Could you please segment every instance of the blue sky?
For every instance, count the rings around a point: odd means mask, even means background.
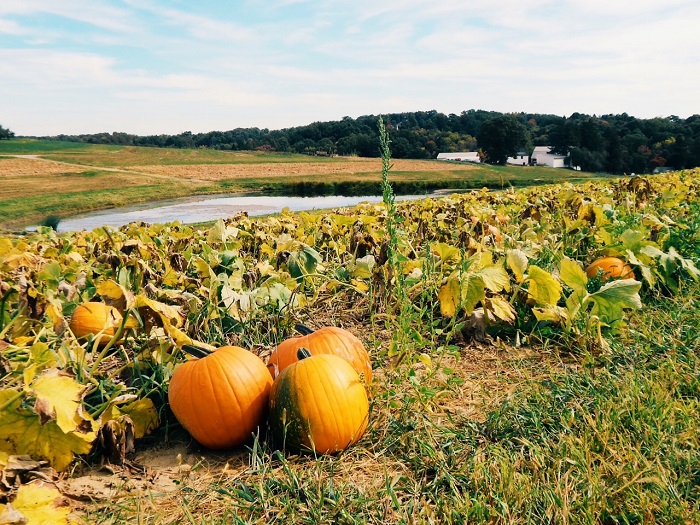
[[[119,131],[138,134],[201,132],[252,126],[276,129],[351,116],[434,109],[448,114],[470,109],[548,113],[567,116],[574,112],[593,114],[626,113],[641,118],[675,115],[685,118],[700,111],[700,3],[696,0],[459,0],[361,0],[343,1],[269,0],[265,2],[198,0],[0,0],[0,124],[20,135],[74,134]]]

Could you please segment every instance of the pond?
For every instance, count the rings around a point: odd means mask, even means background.
[[[197,223],[211,221],[232,216],[239,212],[246,212],[251,216],[279,213],[285,208],[294,211],[305,211],[349,206],[353,206],[361,202],[382,202],[382,196],[329,196],[307,197],[281,196],[236,196],[199,197],[180,199],[112,209],[63,219],[58,226],[58,232],[90,230],[103,226],[119,227],[132,222],[159,223],[167,223],[177,221],[181,223]],[[396,196],[396,200],[422,199],[428,195],[405,195]]]

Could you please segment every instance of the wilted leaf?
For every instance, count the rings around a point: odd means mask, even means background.
[[[436,243],[429,246],[432,253],[438,256],[440,260],[444,262],[459,261],[461,255],[459,249],[455,247],[445,243]]]
[[[99,283],[96,288],[97,292],[105,303],[116,308],[122,312],[132,306],[134,298],[132,293],[116,282],[112,280],[107,280]]]
[[[318,252],[309,246],[306,246],[298,252],[291,253],[287,262],[287,263],[291,276],[298,280],[309,274],[314,273],[318,264],[322,263],[322,257]]]
[[[441,288],[438,293],[438,298],[440,305],[441,316],[449,318],[454,317],[457,311],[460,301],[461,294],[460,285],[456,278],[450,278]]]
[[[15,525],[25,524],[30,525],[66,525],[70,523],[68,517],[71,511],[69,503],[54,486],[43,482],[33,482],[25,485],[21,485],[14,500],[9,505],[0,505],[0,524]]]
[[[515,322],[516,314],[514,307],[504,298],[499,296],[494,296],[487,300],[488,306],[488,310],[492,312],[495,317],[509,323]]]
[[[74,454],[84,454],[89,452],[96,437],[97,423],[86,414],[81,415],[84,421],[72,432],[66,433],[58,427],[55,419],[49,421],[42,425],[40,416],[22,406],[22,397],[17,397],[16,392],[10,390],[0,391],[0,406],[5,407],[0,413],[0,450],[13,454],[27,454],[34,458],[40,458],[47,459],[56,470],[60,471],[68,467],[74,458]]]
[[[76,382],[73,378],[62,373],[57,369],[49,369],[36,378],[27,390],[36,398],[37,404],[42,403],[47,412],[40,414],[44,418],[55,419],[58,426],[64,433],[74,432],[86,419],[82,415],[81,398],[85,387]]]

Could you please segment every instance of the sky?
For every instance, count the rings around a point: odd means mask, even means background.
[[[567,115],[576,112],[597,115],[626,113],[641,119],[674,115],[683,118],[700,113],[700,2],[696,0],[321,0],[214,1],[209,0],[0,0],[0,124],[20,137],[121,131],[138,135],[192,133],[248,127],[278,129],[365,115],[431,110],[457,114],[470,109]]]

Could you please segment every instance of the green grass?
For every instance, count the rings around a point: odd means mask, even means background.
[[[448,523],[561,523],[575,524],[700,523],[700,332],[700,289],[695,285],[680,297],[655,299],[633,322],[629,337],[613,342],[610,354],[582,356],[563,365],[555,348],[543,348],[525,358],[506,357],[496,370],[511,393],[499,403],[486,403],[485,418],[476,418],[446,413],[438,406],[461,390],[459,374],[416,374],[413,367],[403,366],[384,377],[373,398],[371,425],[367,434],[356,446],[336,457],[284,457],[255,442],[246,466],[198,485],[196,476],[208,474],[206,459],[195,469],[192,480],[182,479],[180,497],[164,506],[157,494],[147,501],[128,498],[88,516],[90,523],[122,523],[139,516],[140,523]]]

